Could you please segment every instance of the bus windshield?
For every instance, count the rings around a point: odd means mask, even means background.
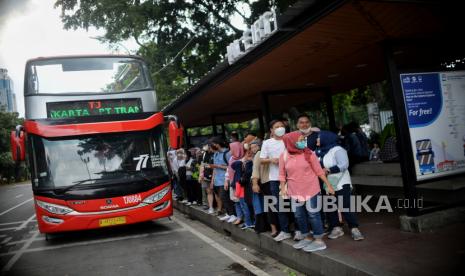
[[[160,185],[169,181],[169,174],[166,161],[165,143],[161,125],[151,130],[147,131],[92,135],[88,135],[79,137],[52,139],[31,135],[31,145],[34,149],[34,162],[31,166],[33,173],[33,183],[34,189],[61,189],[78,184],[80,189],[92,186],[103,186],[148,180]]]
[[[42,94],[95,93],[110,93],[152,89],[151,84],[147,76],[148,71],[144,63],[138,59],[125,57],[81,57],[77,58],[57,58],[40,60],[36,60],[28,63],[26,70],[26,86],[25,95]]]

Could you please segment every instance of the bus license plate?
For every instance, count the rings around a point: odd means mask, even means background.
[[[101,227],[117,225],[121,224],[125,224],[126,222],[126,217],[124,216],[120,217],[117,217],[104,219],[100,219],[99,222],[99,226]]]

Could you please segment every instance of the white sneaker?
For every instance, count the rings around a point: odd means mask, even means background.
[[[334,227],[331,231],[331,232],[328,236],[329,239],[336,239],[344,235],[343,229],[340,227]]]
[[[184,204],[188,203],[188,201],[189,200],[185,199],[180,202]]]
[[[236,221],[237,217],[235,215],[231,215],[229,219],[225,222],[230,223],[231,223],[235,221]]]
[[[296,241],[299,241],[305,239],[306,235],[307,236],[306,234],[302,234],[301,231],[297,230],[296,232],[295,230],[295,234],[293,239]]]
[[[192,204],[193,205],[197,205],[197,201],[193,201]]]
[[[280,242],[287,239],[291,238],[291,234],[289,233],[288,233],[281,231],[278,236],[277,236],[273,239],[277,242]]]
[[[305,246],[302,250],[306,252],[313,252],[323,250],[327,248],[325,243],[322,241],[317,241],[313,240],[309,245]]]
[[[193,204],[190,202],[185,203],[186,206],[191,206]]]
[[[301,240],[293,245],[293,248],[297,249],[301,249],[309,245],[312,241],[313,240],[304,239],[302,240]]]
[[[225,216],[219,218],[220,221],[225,221],[229,219],[230,217],[230,216],[226,214],[227,215],[223,215]]]
[[[209,208],[208,210],[208,214],[214,214],[214,209],[213,208]]]
[[[352,238],[356,241],[363,240],[364,238],[364,237],[358,228],[352,228],[351,230]]]

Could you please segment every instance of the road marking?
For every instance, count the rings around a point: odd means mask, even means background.
[[[9,242],[5,245],[9,246],[18,244],[26,242],[28,240],[19,240],[17,241]],[[41,241],[46,240],[45,237],[39,237],[34,240],[35,241]]]
[[[19,183],[18,183],[14,185],[11,185],[7,188],[13,188],[22,187],[27,184],[31,184],[31,182],[27,181]]]
[[[10,208],[6,210],[1,213],[0,212],[0,216],[1,216],[15,209],[16,208],[21,206],[33,200],[33,198],[31,198],[27,200],[22,202],[23,203],[17,204],[17,205]]]
[[[21,255],[25,253],[26,250],[32,243],[39,234],[39,232],[36,232],[31,238],[27,240],[27,241],[20,250],[18,250],[8,262],[2,269],[2,272],[5,272],[10,270],[11,268],[21,256]]]
[[[1,244],[5,244],[9,242],[12,238],[13,237],[6,237],[1,243]]]
[[[17,228],[15,227],[13,228],[1,228],[0,231],[7,231],[14,230]]]
[[[105,243],[124,240],[140,238],[169,234],[179,232],[188,231],[184,228],[178,228],[180,229],[175,229],[143,234],[120,237],[97,240],[65,244],[53,246],[47,246],[27,249],[23,250],[21,249],[17,251],[13,251],[4,253],[0,253],[0,257],[11,255],[15,255],[21,252],[21,254],[35,252],[57,249],[72,247],[80,246],[84,246],[88,245]],[[38,240],[37,236],[39,233],[38,231],[33,235],[34,239],[30,239],[26,240],[26,243],[32,242]],[[27,247],[22,246],[26,249]]]
[[[18,194],[20,195],[15,196],[15,198],[19,198],[23,196],[23,194]]]
[[[1,223],[0,222],[0,226],[8,225],[19,224],[23,223],[25,221],[14,221],[16,222]]]
[[[258,276],[269,276],[269,274],[257,267],[251,264],[246,260],[227,249],[215,241],[201,233],[185,223],[173,216],[172,219],[180,225],[202,240],[222,253],[234,261],[240,264],[252,273]]]
[[[35,214],[33,214],[30,218],[22,223],[22,224],[17,227],[15,231],[18,231],[26,227],[28,223],[29,223],[35,218]]]

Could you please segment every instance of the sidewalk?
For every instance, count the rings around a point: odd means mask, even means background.
[[[277,244],[268,233],[258,235],[254,232],[241,230],[236,226],[218,220],[216,216],[209,215],[199,207],[188,206],[175,202],[174,206],[180,211],[220,232],[225,233],[238,241],[265,253],[294,269],[310,275],[465,275],[465,223],[456,224],[422,234],[402,232],[399,229],[399,214],[393,213],[361,214],[359,217],[361,228],[366,240],[357,242],[351,239],[350,234],[347,229],[344,236],[336,240],[326,240],[328,249],[314,253],[306,253],[292,248],[294,241],[288,240]]]

